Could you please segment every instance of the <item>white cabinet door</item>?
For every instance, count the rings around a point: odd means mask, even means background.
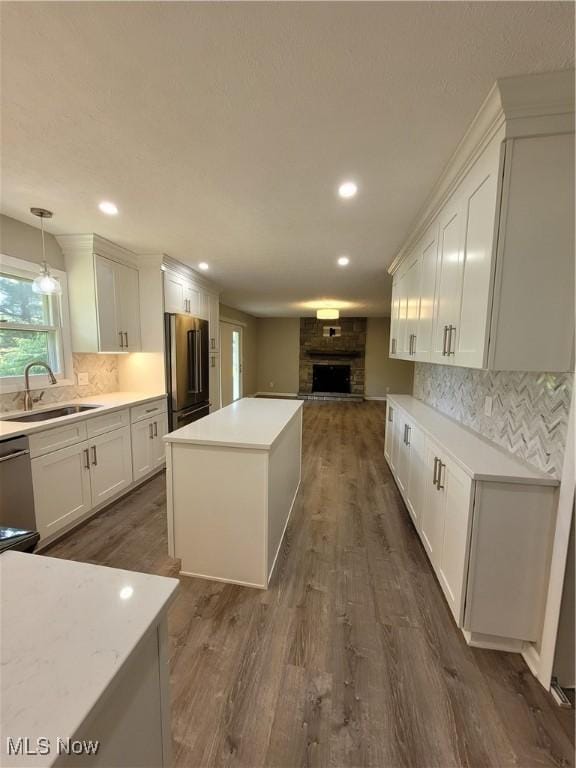
[[[184,280],[177,275],[168,271],[164,271],[164,304],[165,312],[174,313],[184,313],[186,310],[184,295]]]
[[[92,500],[93,506],[99,505],[120,492],[132,482],[132,463],[130,433],[130,427],[125,427],[99,436],[90,440],[90,449]]]
[[[96,298],[98,333],[98,348],[100,352],[114,352],[121,351],[123,347],[123,338],[121,334],[120,319],[118,312],[120,303],[118,295],[119,289],[115,262],[100,256],[96,255],[94,260],[96,288]]]
[[[398,281],[398,299],[397,341],[396,348],[397,357],[403,358],[407,356],[407,283],[406,274],[403,274]]]
[[[458,323],[457,344],[454,348],[456,364],[468,367],[482,368],[487,362],[494,257],[495,251],[495,227],[500,169],[500,143],[494,142],[471,169],[462,185],[464,233],[460,319]]]
[[[417,342],[418,325],[420,310],[421,274],[421,257],[417,253],[414,259],[408,268],[405,274],[404,279],[406,299],[406,330],[404,335],[403,344],[404,357],[407,359],[414,359]]]
[[[117,298],[118,302],[117,313],[120,319],[120,330],[123,335],[123,350],[131,352],[135,352],[141,350],[140,333],[140,311],[139,288],[139,277],[137,269],[121,264],[115,264],[117,288]]]
[[[150,473],[153,469],[153,458],[152,443],[154,439],[154,425],[155,417],[151,417],[131,425],[131,443],[132,457],[133,477],[134,481],[138,481]]]
[[[210,353],[209,385],[210,412],[217,410],[221,407],[221,394],[220,371],[220,353]]]
[[[402,493],[406,495],[407,491],[410,467],[410,445],[408,436],[410,425],[403,412],[397,411],[398,417],[396,421],[396,429],[397,450],[395,466],[396,466],[396,477],[398,485]]]
[[[408,477],[406,495],[406,505],[416,528],[418,529],[422,510],[423,500],[423,490],[425,475],[425,464],[426,460],[425,451],[425,437],[423,432],[415,425],[411,423],[408,433],[408,438],[410,454],[409,476]]]
[[[31,462],[35,504],[36,524],[41,538],[46,538],[88,512],[92,508],[91,495],[90,470],[87,441],[34,458]]]
[[[438,463],[441,455],[437,446],[432,441],[426,440],[424,473],[422,479],[422,511],[420,519],[420,531],[422,542],[435,569],[440,558],[444,525],[444,503],[443,490],[438,488],[434,481],[437,477]]]
[[[469,538],[472,500],[471,487],[471,479],[457,467],[450,462],[442,463],[440,469],[440,484],[443,488],[443,530],[442,543],[437,571],[440,584],[457,623],[460,627],[463,621],[465,576],[467,568],[467,554],[469,550]]]
[[[415,344],[415,359],[419,361],[430,361],[432,346],[434,315],[438,245],[438,225],[436,221],[422,239],[420,247],[421,253],[421,278],[420,305]]]
[[[203,318],[201,319],[209,320],[209,306],[210,296],[203,289],[199,289],[199,298],[198,317]]]
[[[196,317],[200,316],[201,308],[201,294],[199,288],[187,281],[184,281],[184,291],[185,311],[190,314]]]
[[[168,422],[167,413],[165,412],[154,417],[153,422],[153,439],[151,442],[151,461],[153,470],[165,464],[165,445],[163,438],[168,432]]]
[[[389,342],[389,357],[393,358],[397,357],[398,345],[399,317],[399,310],[400,306],[399,301],[400,297],[399,292],[400,277],[398,275],[394,275],[393,280],[391,303],[390,341]]]
[[[462,217],[460,191],[458,188],[440,216],[439,229],[439,248],[437,266],[437,283],[435,305],[435,316],[432,355],[432,361],[448,364],[454,364],[454,351],[456,347],[460,312],[462,277]]]
[[[209,294],[208,297],[208,314],[209,326],[210,348],[211,351],[219,351],[219,343],[220,345],[219,332],[220,325],[219,320],[219,297]]]

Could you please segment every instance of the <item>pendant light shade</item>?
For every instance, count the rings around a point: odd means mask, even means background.
[[[322,320],[330,320],[339,319],[339,310],[337,309],[325,308],[327,309],[317,309],[316,314],[317,319]]]
[[[32,214],[39,217],[41,221],[42,247],[42,259],[41,274],[32,282],[32,289],[34,293],[41,295],[61,295],[62,289],[59,280],[51,274],[46,258],[45,249],[44,226],[44,219],[53,217],[53,213],[47,209],[33,207],[30,210]]]

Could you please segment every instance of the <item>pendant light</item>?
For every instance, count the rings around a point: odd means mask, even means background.
[[[44,225],[44,219],[53,217],[53,212],[42,208],[32,207],[30,210],[32,214],[40,218],[41,222],[42,248],[42,259],[41,274],[32,282],[32,289],[34,293],[42,295],[61,295],[62,289],[59,280],[51,274],[46,259],[45,248]]]

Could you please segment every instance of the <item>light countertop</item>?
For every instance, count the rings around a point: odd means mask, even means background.
[[[33,744],[38,736],[67,738],[74,735],[146,632],[155,624],[172,597],[178,585],[178,580],[41,556],[8,551],[0,556],[0,572],[2,601],[1,644],[1,764],[47,766],[55,762],[56,753],[42,758],[6,757],[6,737],[28,736]]]
[[[166,397],[165,393],[161,392],[155,393],[131,392],[113,392],[66,400],[61,402],[49,403],[34,408],[32,412],[40,412],[69,405],[85,404],[90,405],[98,405],[95,409],[59,418],[35,422],[10,422],[10,416],[22,416],[31,413],[22,411],[6,413],[0,413],[0,439],[21,435],[25,435],[63,425],[75,420],[90,418],[108,412]]]
[[[261,450],[269,450],[290,421],[302,408],[304,401],[267,398],[243,398],[199,420],[170,433],[164,437],[165,442],[220,446]]]
[[[509,453],[419,400],[409,395],[387,395],[388,407],[395,404],[414,420],[429,437],[448,453],[455,463],[473,479],[506,482],[559,486],[559,481],[547,474],[522,462]]]

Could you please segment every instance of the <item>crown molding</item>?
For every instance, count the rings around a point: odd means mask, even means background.
[[[65,255],[86,255],[94,253],[119,262],[128,264],[132,266],[138,266],[138,257],[135,253],[112,242],[94,233],[86,234],[56,235],[56,239]]]
[[[425,233],[445,203],[489,143],[499,134],[502,140],[524,136],[574,132],[574,69],[554,72],[499,79],[492,87],[410,227],[408,237],[389,266],[388,273],[394,274],[408,253]]]
[[[216,295],[220,295],[220,290],[218,286],[190,267],[175,259],[164,254],[162,258],[162,269],[172,271],[185,279],[192,280],[195,284]]]

